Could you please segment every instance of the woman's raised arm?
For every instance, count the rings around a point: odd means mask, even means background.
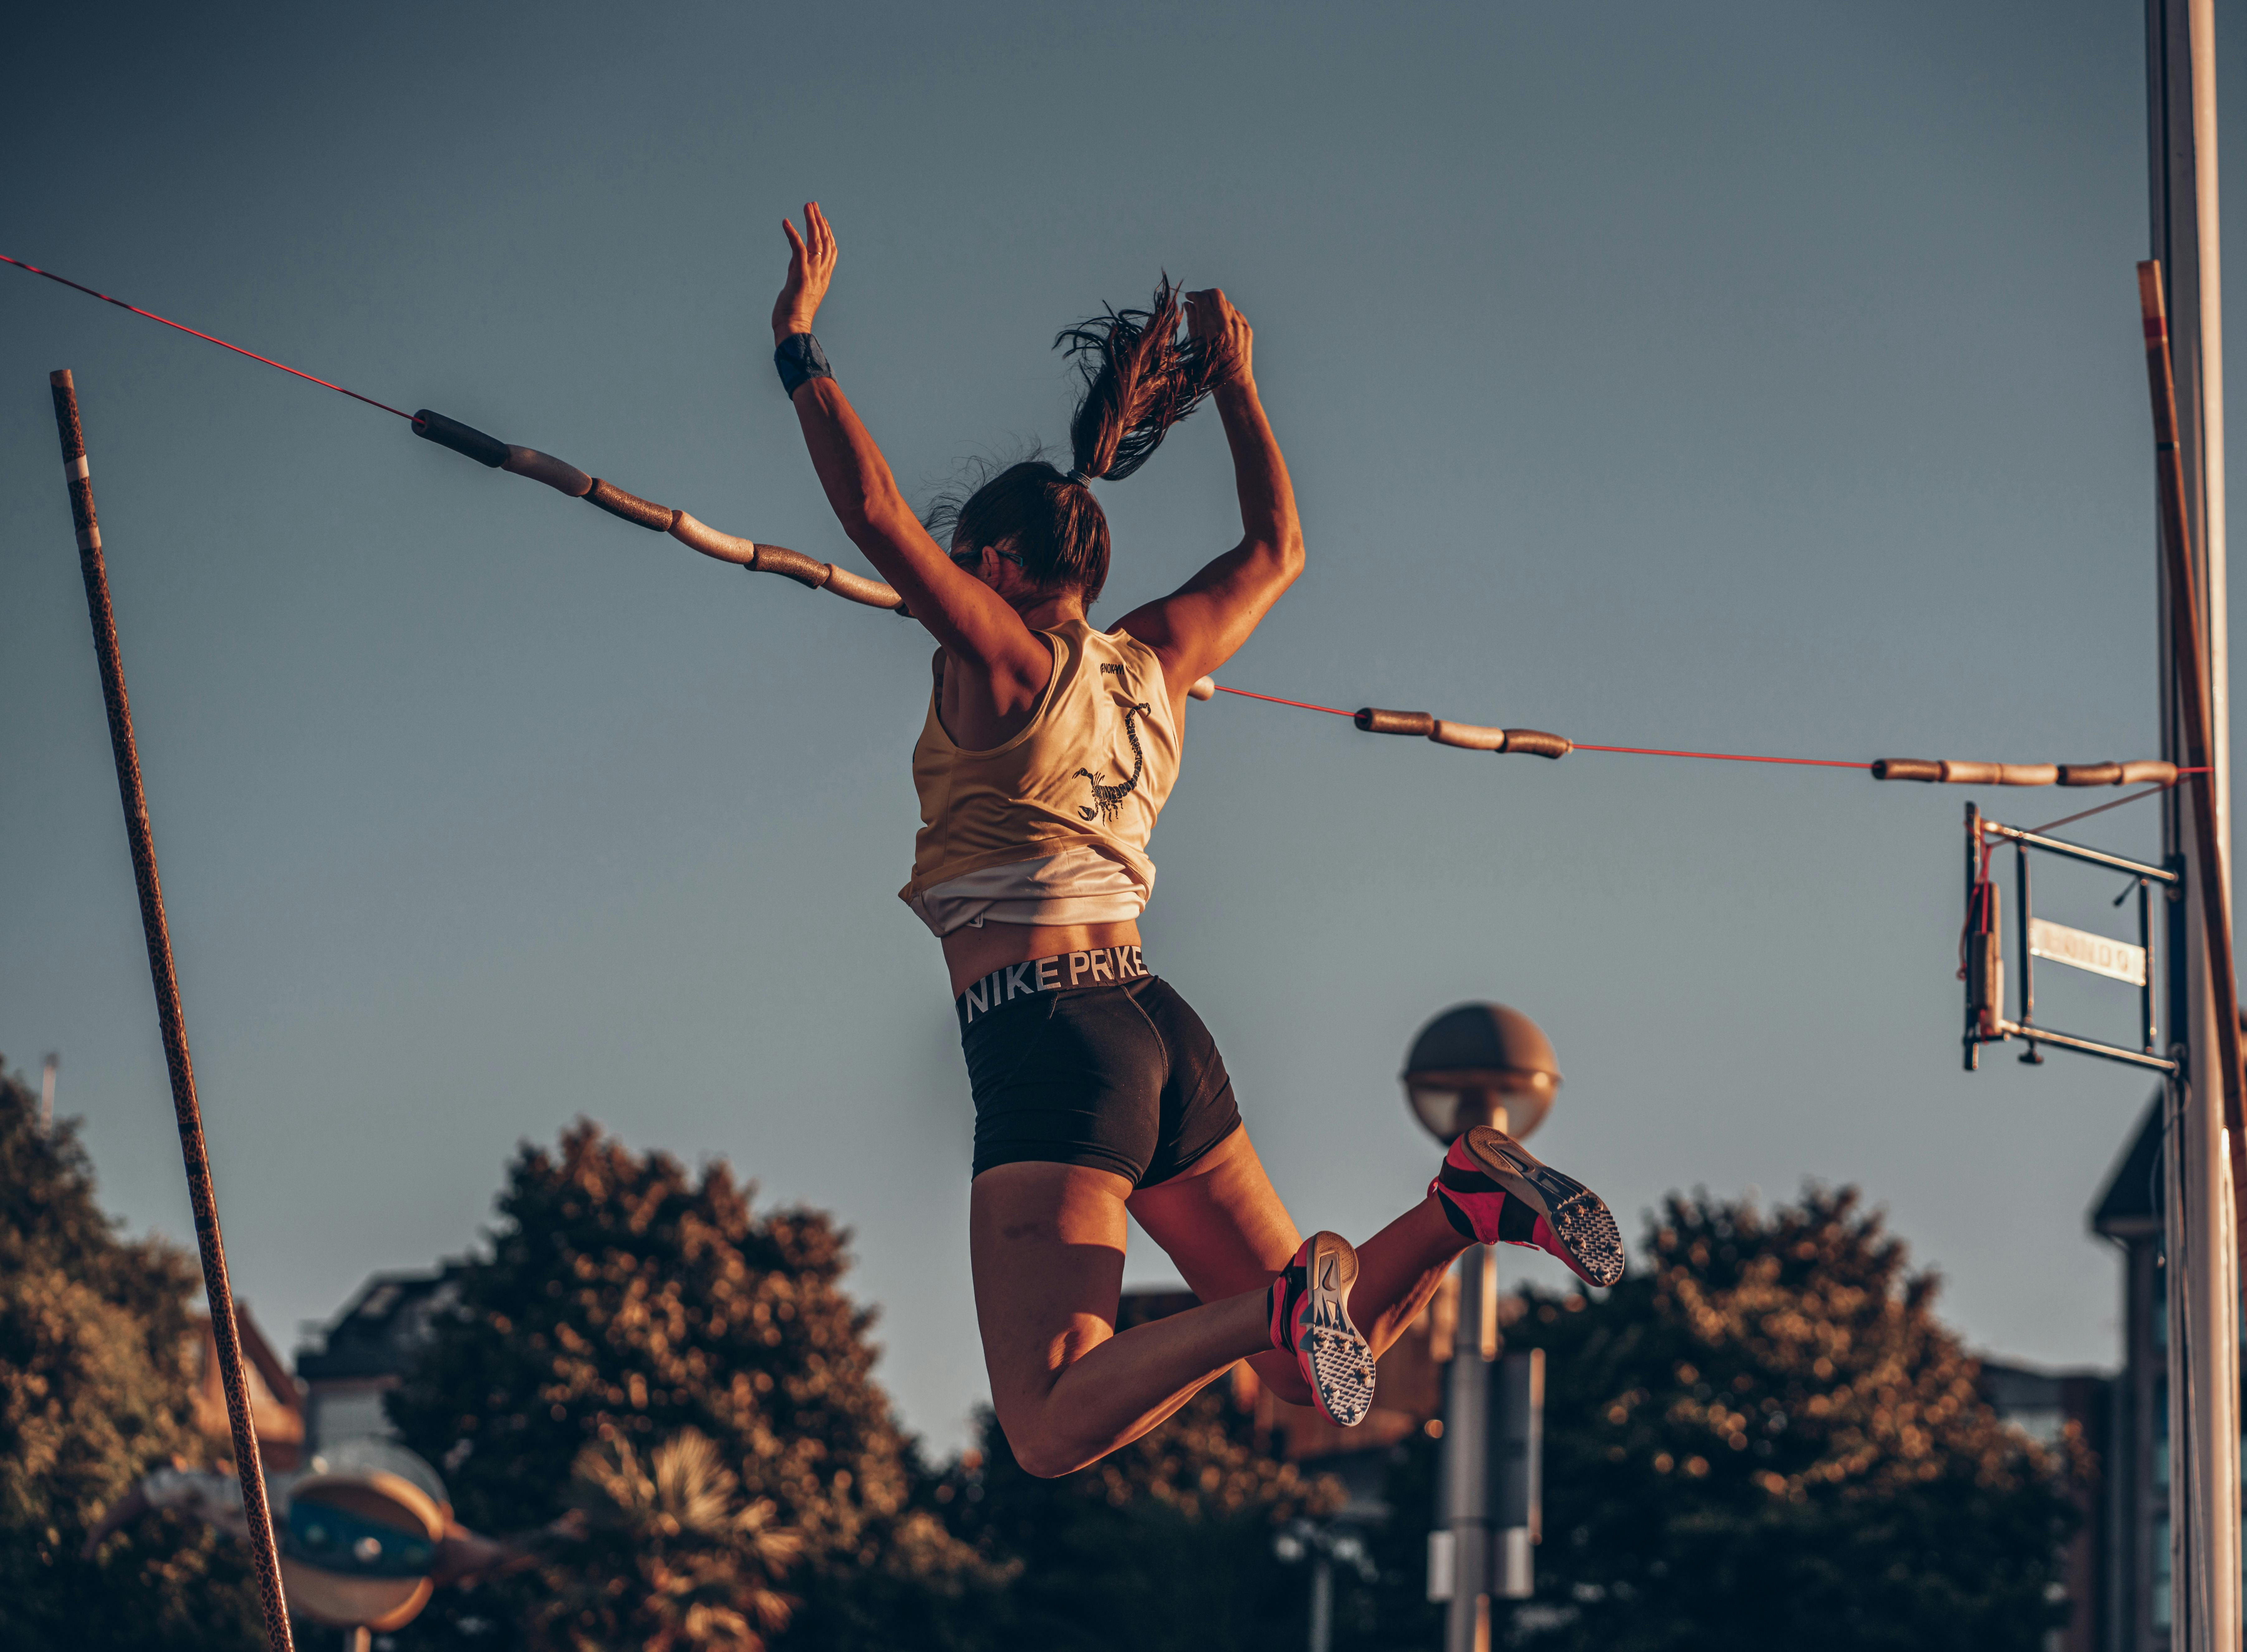
[[[1182,699],[1187,685],[1219,666],[1240,646],[1305,565],[1302,537],[1287,467],[1257,393],[1252,370],[1253,331],[1220,290],[1212,289],[1187,296],[1188,331],[1231,363],[1231,375],[1213,393],[1233,460],[1244,534],[1240,543],[1207,564],[1176,591],[1129,613],[1117,625],[1150,646],[1161,659],[1175,696]]]
[[[903,597],[909,611],[947,649],[990,674],[994,700],[1009,702],[1017,679],[1033,698],[1042,689],[1051,668],[1051,652],[997,592],[960,568],[929,536],[905,499],[877,445],[834,379],[810,335],[813,319],[831,281],[838,254],[835,236],[816,202],[806,206],[806,234],[783,220],[791,253],[788,275],[771,316],[775,346],[793,356],[802,378],[793,386],[792,399],[808,449],[832,510],[848,536]]]

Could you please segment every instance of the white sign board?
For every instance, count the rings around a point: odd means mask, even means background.
[[[2039,918],[2031,918],[2028,951],[2034,956],[2086,971],[2141,987],[2148,982],[2146,950],[2137,945],[2064,925]]]

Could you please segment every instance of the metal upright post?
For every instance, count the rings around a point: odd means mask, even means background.
[[[1529,1600],[1534,1594],[1534,1548],[1541,1540],[1541,1475],[1545,1350],[1534,1348],[1506,1355],[1499,1366],[1492,1430],[1495,1594],[1508,1600]]]
[[[2170,980],[2170,1033],[2182,1057],[2166,1111],[2165,1249],[2169,1279],[2173,1644],[2185,1652],[2234,1652],[2241,1645],[2240,1440],[2237,1314],[2238,1265],[2232,1157],[2242,1146],[2224,1132],[2226,1105],[2237,1106],[2241,1082],[2224,1053],[2237,1048],[2237,1007],[2230,987],[2227,637],[2220,261],[2213,0],[2147,0],[2152,253],[2160,265],[2175,412],[2174,431],[2162,431],[2163,541],[2160,582],[2160,702],[2165,758],[2189,766],[2199,746],[2209,771],[2163,797],[2164,850],[2186,866],[2185,898],[2171,914],[2187,925],[2182,980]]]
[[[1445,1652],[1488,1652],[1492,1632],[1492,1601],[1505,1580],[1494,1576],[1492,1367],[1501,1346],[1497,1319],[1497,1266],[1489,1246],[1469,1246],[1458,1264],[1458,1307],[1448,1372],[1436,1526],[1429,1535],[1429,1600],[1448,1601]],[[1529,1017],[1500,1005],[1485,1002],[1457,1006],[1422,1028],[1410,1048],[1403,1076],[1411,1109],[1425,1129],[1447,1146],[1475,1125],[1490,1124],[1520,1140],[1545,1118],[1561,1080],[1550,1041]]]
[[[51,373],[51,386],[133,864],[212,1328],[253,1560],[270,1652],[291,1652],[292,1642],[207,1150],[132,722],[72,377],[66,369]]]
[[[2027,846],[2017,841],[2015,846],[2017,894],[2017,925],[2020,1004],[2019,1021],[2024,1028],[2034,1026],[2033,955],[2031,949],[2032,886]],[[2028,1039],[2026,1052],[2018,1059],[2024,1064],[2042,1064],[2033,1037]]]
[[[1496,1354],[1495,1294],[1496,1263],[1490,1246],[1472,1245],[1460,1259],[1458,1307],[1453,1355],[1449,1362],[1444,1440],[1442,1513],[1451,1569],[1444,1652],[1489,1652],[1490,1601],[1492,1592],[1489,1422],[1492,1362]]]
[[[1330,1652],[1332,1628],[1333,1560],[1328,1546],[1315,1543],[1311,1548],[1313,1574],[1308,1635],[1308,1652]]]

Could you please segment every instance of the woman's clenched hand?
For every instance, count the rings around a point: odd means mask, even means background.
[[[1188,292],[1185,300],[1189,336],[1201,342],[1210,356],[1226,364],[1221,383],[1253,384],[1252,359],[1253,331],[1244,317],[1234,308],[1220,289],[1211,289]]]

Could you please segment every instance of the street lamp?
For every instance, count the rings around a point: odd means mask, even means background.
[[[1474,1124],[1492,1124],[1517,1139],[1526,1138],[1547,1116],[1561,1081],[1552,1044],[1540,1028],[1526,1015],[1500,1004],[1479,1002],[1459,1005],[1431,1021],[1414,1040],[1402,1078],[1415,1116],[1440,1142],[1448,1144]]]
[[[1491,1599],[1526,1599],[1533,1591],[1543,1367],[1540,1350],[1508,1358],[1498,1388],[1503,1416],[1492,1440],[1492,1362],[1498,1359],[1497,1269],[1489,1247],[1472,1245],[1459,1260],[1458,1313],[1449,1367],[1437,1527],[1429,1535],[1429,1599],[1448,1601],[1445,1652],[1489,1652]],[[1479,1001],[1454,1007],[1427,1024],[1413,1041],[1402,1076],[1410,1108],[1422,1126],[1446,1145],[1477,1124],[1489,1124],[1518,1139],[1529,1136],[1547,1116],[1561,1081],[1553,1045],[1531,1018],[1503,1005]]]

